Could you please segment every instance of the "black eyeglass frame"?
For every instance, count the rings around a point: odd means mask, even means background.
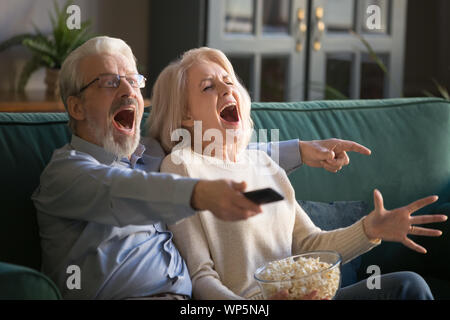
[[[91,85],[97,81],[100,80],[100,77],[105,76],[116,76],[117,81],[118,85],[116,86],[106,87],[109,88],[117,88],[120,86],[120,82],[122,78],[128,79],[126,78],[132,75],[136,75],[140,77],[142,79],[138,82],[138,86],[134,86],[130,84],[133,88],[145,88],[145,84],[147,80],[144,75],[138,74],[130,74],[122,76],[118,74],[101,74],[96,78],[91,81],[80,89],[78,93],[79,94],[80,94]]]

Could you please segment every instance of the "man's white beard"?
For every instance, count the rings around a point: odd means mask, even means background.
[[[97,142],[101,144],[106,151],[119,157],[120,158],[125,157],[129,157],[136,149],[139,143],[140,139],[140,128],[138,124],[135,124],[135,132],[133,136],[123,136],[123,135],[119,137],[121,141],[117,142],[114,138],[114,128],[111,121],[108,121],[107,127],[102,130],[95,122],[88,119],[88,125],[90,129],[94,134]]]

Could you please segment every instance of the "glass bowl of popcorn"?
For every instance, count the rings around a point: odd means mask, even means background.
[[[334,298],[341,283],[341,265],[342,259],[340,253],[333,251],[315,251],[293,256],[283,259],[270,262],[259,268],[255,272],[254,277],[260,288],[264,299],[271,299],[278,293],[283,290],[287,290],[288,294],[287,299],[292,300],[312,299],[317,300],[330,300]]]

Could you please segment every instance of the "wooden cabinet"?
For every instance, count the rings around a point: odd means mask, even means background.
[[[22,94],[11,92],[0,92],[0,112],[64,112],[66,111],[61,99],[58,97],[52,97],[46,96],[45,91],[28,91]],[[150,105],[150,99],[144,99],[144,106],[146,107]]]
[[[0,92],[0,112],[65,112],[65,108],[60,98],[46,96],[45,91],[28,91],[21,94],[13,92]]]

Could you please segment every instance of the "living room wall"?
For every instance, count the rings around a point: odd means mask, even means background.
[[[450,42],[448,36],[450,29],[450,0],[408,0],[407,31],[405,53],[404,86],[405,96],[418,96],[423,95],[423,90],[428,90],[437,95],[437,90],[431,79],[436,78],[441,84],[450,89]],[[151,47],[150,31],[151,25],[150,16],[152,4],[152,0],[76,0],[73,2],[81,7],[81,20],[91,19],[92,27],[93,32],[126,39],[137,57],[140,70],[148,75],[150,70],[149,59],[161,50]],[[52,27],[47,13],[53,8],[53,0],[0,0],[0,42],[14,35],[25,32],[33,32],[33,22],[44,32],[49,32]],[[17,81],[18,75],[25,62],[30,56],[26,49],[20,47],[16,47],[0,53],[0,91],[12,91]],[[27,90],[44,90],[44,69],[34,73],[28,84]],[[57,0],[59,5],[63,6],[66,0]],[[147,88],[146,92],[148,97],[151,88]]]

